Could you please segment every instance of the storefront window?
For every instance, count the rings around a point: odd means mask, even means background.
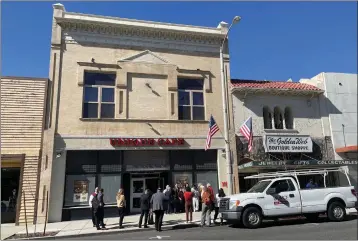
[[[200,183],[206,186],[209,182],[210,183],[213,189],[215,194],[218,192],[218,179],[217,172],[215,171],[208,171],[206,172],[200,172],[196,173],[196,182],[199,183]]]
[[[90,205],[88,204],[89,200],[89,197],[91,194],[95,189],[95,183],[96,175],[92,174],[85,174],[81,175],[66,175],[66,179],[65,202],[65,206]]]
[[[187,183],[191,186],[193,185],[192,173],[186,172],[182,173],[173,173],[173,187],[175,184],[179,184],[183,186]]]
[[[66,158],[66,168],[65,199],[64,206],[88,206],[89,197],[94,191],[96,186],[104,189],[104,202],[107,204],[116,204],[116,194],[121,186],[121,172],[122,168],[121,159],[121,151],[68,151]]]
[[[103,174],[99,175],[99,187],[104,189],[104,200],[105,204],[115,204],[116,202],[116,195],[119,189],[120,187],[121,189],[121,175],[119,174]]]
[[[170,155],[171,169],[175,171],[178,170],[185,171],[189,171],[193,170],[193,164],[194,152],[196,151],[190,150],[182,150],[178,151],[176,150],[172,150],[174,151],[170,151]]]
[[[197,170],[217,170],[217,151],[215,150],[210,150],[204,151],[202,150],[198,151],[200,150],[194,152],[194,158]]]

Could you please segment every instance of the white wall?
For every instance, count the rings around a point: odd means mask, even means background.
[[[335,73],[321,73],[310,79],[302,79],[300,82],[314,85],[326,91],[324,94],[326,98],[322,98],[321,103],[321,112],[328,114],[329,118],[322,117],[322,121],[324,128],[324,132],[328,137],[328,131],[332,139],[334,149],[352,145],[357,145],[357,74]],[[335,153],[335,160],[340,160],[343,158]],[[344,135],[343,132],[342,123],[344,126]]]
[[[329,116],[331,125],[332,139],[334,148],[338,148],[351,145],[357,145],[357,74],[331,73],[325,73],[326,96],[332,104],[338,111],[336,112],[332,111]],[[344,126],[344,135],[343,130],[342,123]],[[335,156],[340,159],[339,155]]]
[[[305,135],[309,135],[313,137],[322,137],[323,135],[321,118],[319,108],[319,100],[316,96],[311,99],[311,96],[306,97],[300,96],[290,96],[260,95],[247,95],[244,101],[238,94],[233,94],[233,108],[235,127],[236,134],[239,134],[239,128],[247,118],[251,116],[253,120],[253,132],[254,136],[261,136],[265,134],[264,130],[263,111],[263,106],[268,106],[272,112],[275,106],[279,106],[283,112],[283,109],[287,106],[291,108],[294,121],[294,130],[298,131],[298,134]]]

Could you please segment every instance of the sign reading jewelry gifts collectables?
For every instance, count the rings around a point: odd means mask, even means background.
[[[264,144],[265,152],[292,152],[311,153],[313,145],[312,140],[310,136],[284,136],[270,135],[266,135],[264,140]]]

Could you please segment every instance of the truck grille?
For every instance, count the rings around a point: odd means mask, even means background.
[[[224,199],[221,199],[219,207],[219,211],[221,211],[228,210],[229,208],[229,200],[231,199],[227,198],[222,198]]]

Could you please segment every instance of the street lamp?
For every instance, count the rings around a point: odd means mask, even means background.
[[[224,67],[223,50],[225,42],[227,39],[230,30],[233,25],[237,23],[241,20],[241,16],[235,16],[232,21],[231,25],[229,27],[220,47],[220,57],[221,69],[222,91],[223,112],[224,120],[225,149],[226,157],[227,170],[228,178],[228,194],[231,195],[233,191],[232,172],[231,158],[229,142],[228,118],[228,114],[227,91],[227,87],[226,89],[227,83],[226,76],[224,73]]]

